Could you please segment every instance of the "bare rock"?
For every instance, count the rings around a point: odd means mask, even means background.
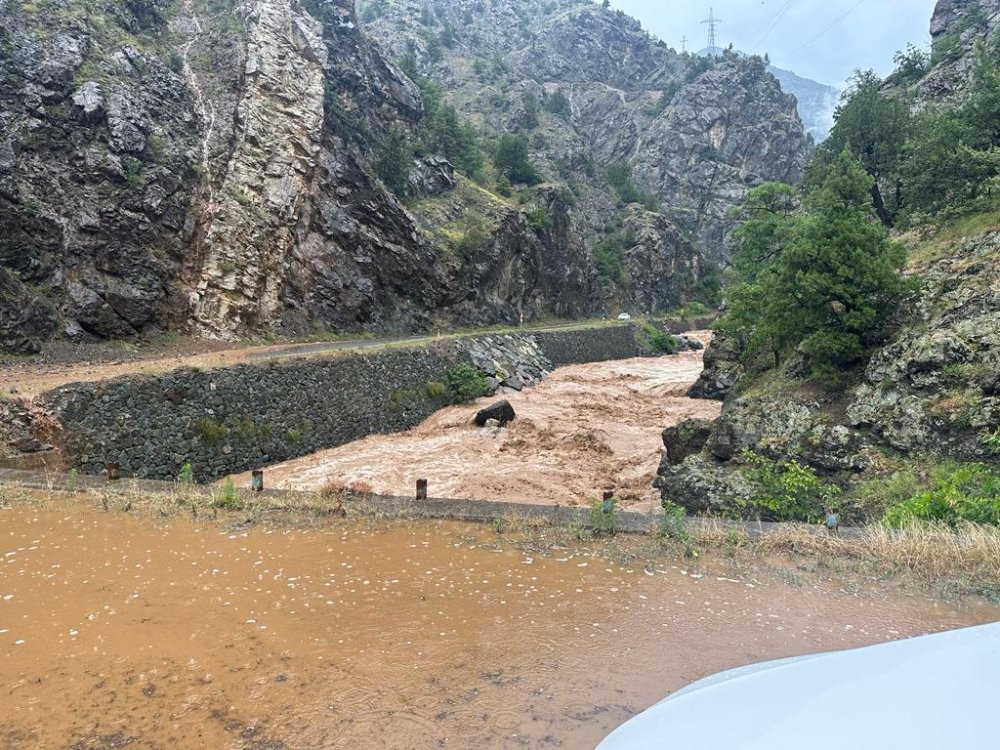
[[[476,415],[474,421],[477,426],[484,427],[489,420],[495,420],[499,426],[503,426],[514,420],[516,416],[515,412],[509,401],[505,400],[501,400],[479,411]]]

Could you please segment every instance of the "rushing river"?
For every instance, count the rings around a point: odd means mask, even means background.
[[[688,352],[673,356],[586,364],[559,368],[537,386],[507,396],[518,417],[497,435],[475,427],[471,420],[476,411],[496,399],[443,409],[414,429],[401,434],[376,436],[267,468],[268,485],[285,489],[316,490],[331,482],[348,486],[358,483],[384,495],[412,495],[417,478],[428,478],[432,496],[566,505],[583,504],[606,489],[614,489],[623,506],[648,511],[659,503],[652,485],[662,448],[662,428],[691,417],[715,418],[721,406],[716,402],[686,398],[686,392],[702,370],[702,352]]]
[[[492,548],[489,528],[430,523],[310,529],[260,527],[234,530],[186,519],[158,521],[102,512],[85,504],[0,508],[0,746],[6,750],[143,748],[162,749],[317,750],[321,748],[591,748],[610,728],[691,680],[727,667],[800,653],[849,647],[997,619],[1000,612],[984,605],[959,608],[896,595],[841,590],[836,582],[807,578],[792,585],[748,578],[707,562],[698,571],[677,565],[625,568],[584,552],[557,551],[545,557]]]

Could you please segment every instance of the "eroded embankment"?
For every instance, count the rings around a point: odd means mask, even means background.
[[[688,352],[669,357],[632,359],[561,367],[533,387],[507,396],[518,415],[512,424],[499,431],[475,428],[471,416],[495,399],[485,397],[473,404],[444,408],[410,431],[394,435],[378,435],[266,469],[268,485],[284,489],[317,490],[328,484],[369,488],[380,495],[412,495],[417,478],[428,478],[430,494],[441,497],[550,504],[578,505],[600,496],[603,489],[614,489],[623,506],[645,511],[658,506],[658,496],[652,485],[662,446],[661,429],[691,417],[715,418],[720,410],[718,402],[688,399],[685,392],[701,371],[701,352]]]
[[[684,684],[722,669],[779,657],[843,648],[995,620],[997,608],[968,604],[961,608],[861,588],[803,573],[785,584],[709,561],[622,566],[601,558],[588,548],[558,550],[550,556],[497,547],[484,528],[450,524],[230,528],[179,518],[167,521],[100,512],[87,502],[31,504],[21,501],[0,510],[0,690],[0,746],[10,750],[45,748],[232,748],[236,750],[295,748],[589,748],[615,725]]]

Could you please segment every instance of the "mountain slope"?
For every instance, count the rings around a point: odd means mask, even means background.
[[[733,224],[729,214],[751,185],[767,180],[796,181],[809,151],[792,98],[783,93],[759,60],[728,57],[710,61],[677,53],[645,32],[633,18],[582,0],[536,3],[525,0],[462,0],[418,5],[397,0],[371,0],[360,13],[372,35],[393,58],[413,56],[421,73],[440,83],[448,101],[486,133],[519,132],[531,137],[532,155],[546,178],[583,186],[584,236],[601,238],[617,200],[603,173],[610,163],[629,166],[637,186],[653,198],[664,215],[695,240],[710,259],[728,259],[725,236]],[[524,103],[527,97],[543,103],[539,130],[526,125]],[[565,112],[548,113],[554,95],[569,99]]]
[[[695,510],[753,517],[786,517],[793,502],[817,515],[843,490],[843,511],[853,520],[881,519],[886,510],[908,503],[929,518],[955,519],[982,511],[979,519],[996,518],[996,476],[1000,465],[1000,215],[994,194],[995,170],[977,173],[981,190],[965,195],[948,192],[947,173],[932,173],[933,187],[945,198],[939,211],[921,216],[923,222],[897,239],[910,247],[909,272],[920,281],[885,343],[873,349],[869,358],[831,383],[811,377],[801,349],[786,351],[780,364],[744,355],[745,340],[736,334],[716,338],[706,354],[706,370],[690,395],[724,400],[722,416],[712,424],[690,424],[664,433],[667,452],[657,482],[666,498]],[[996,77],[998,5],[974,0],[940,0],[933,19],[934,52],[924,69],[897,71],[883,86],[886,98],[900,97],[920,115],[910,122],[910,149],[939,143],[945,161],[956,160],[954,150],[973,148],[955,139],[933,141],[937,132],[919,130],[937,118],[968,116],[966,104],[981,105],[982,90],[970,89],[972,66],[981,49],[993,59],[982,75]],[[994,151],[996,141],[974,146]],[[992,103],[993,86],[984,94]]]
[[[169,328],[224,339],[264,332],[301,333],[318,330],[396,330],[614,312],[618,309],[656,311],[684,304],[699,295],[704,254],[723,259],[729,209],[756,180],[797,178],[808,149],[792,104],[769,75],[744,61],[724,60],[709,71],[665,48],[624,15],[573,2],[456,2],[434,6],[461,40],[443,53],[444,20],[422,24],[423,7],[378,0],[360,7],[371,23],[363,29],[350,0],[34,0],[28,4],[2,0],[0,15],[0,347],[27,353],[51,336],[117,338]],[[395,63],[411,53],[473,125],[482,172],[459,174],[431,138],[433,102]],[[490,161],[499,133],[527,136],[539,178],[536,185],[510,185]],[[538,128],[526,128],[528,93],[543,103]],[[428,29],[437,37],[441,59],[424,65],[435,54]],[[608,163],[620,166],[615,186],[608,181]],[[565,94],[565,108],[550,107]]]

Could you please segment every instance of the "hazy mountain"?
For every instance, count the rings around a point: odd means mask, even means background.
[[[798,102],[798,111],[806,131],[818,143],[827,137],[833,124],[833,114],[840,97],[840,91],[834,87],[800,76],[793,72],[770,65],[767,70],[780,82],[783,91],[794,95]],[[705,56],[721,56],[724,51],[720,48],[704,48],[697,54]]]

